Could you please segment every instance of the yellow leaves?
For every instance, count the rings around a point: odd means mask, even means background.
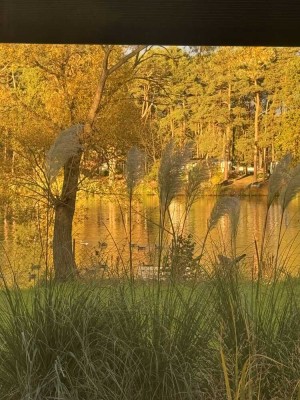
[[[22,121],[22,131],[36,133],[36,120],[42,126],[45,121],[48,126],[52,124],[52,129],[56,129],[56,126],[64,127],[85,118],[88,106],[94,93],[98,78],[102,59],[102,51],[99,46],[77,45],[20,45],[0,45],[0,60],[5,60],[6,64],[2,66],[2,78],[0,84],[5,85],[7,80],[12,78],[7,75],[14,73],[13,85],[2,87],[0,98],[7,107],[7,101],[17,115],[17,119]],[[13,115],[6,110],[3,115],[9,125]]]
[[[66,103],[64,95],[60,90],[56,90],[58,91],[53,91],[45,93],[44,102],[44,108],[43,106],[44,111],[52,120],[56,124],[60,126],[67,126],[70,122],[70,114],[67,106],[66,108]]]
[[[275,60],[276,56],[275,48],[261,47],[242,47],[236,52],[236,56],[238,61],[241,68],[245,70],[247,75],[253,80],[258,79],[261,75],[262,71],[269,67],[271,63]]]

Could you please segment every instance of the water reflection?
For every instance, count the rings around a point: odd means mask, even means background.
[[[129,257],[128,234],[129,230],[129,213],[127,200],[122,198],[115,200],[94,197],[79,201],[74,228],[74,234],[77,264],[84,268],[88,268],[91,264],[99,262],[109,265],[113,265],[117,263],[127,265]],[[3,220],[0,224],[0,238],[1,242],[0,259],[2,267],[9,271],[13,269],[24,274],[31,264],[36,264],[41,262],[40,242],[37,238],[37,229],[35,224],[19,225]],[[135,265],[142,263],[151,263],[158,243],[158,232],[159,216],[158,199],[154,196],[148,196],[139,201],[134,202],[134,210],[132,218],[132,227],[133,258]],[[248,263],[255,263],[255,241],[260,250],[260,245],[266,212],[266,197],[241,198],[241,211],[235,253],[240,254],[246,253]],[[296,198],[290,205],[282,221],[282,231],[280,261],[293,268],[294,273],[298,272],[300,264],[299,213],[300,199]],[[191,233],[196,244],[196,250],[201,252],[201,245],[207,229],[207,221],[216,200],[216,197],[203,197],[198,200],[191,210],[186,222],[185,233]],[[211,259],[221,252],[230,256],[231,251],[229,221],[224,217],[213,232],[208,245],[207,260]],[[270,257],[274,256],[278,240],[279,226],[281,222],[281,211],[279,203],[274,203],[269,212],[265,239],[266,247],[264,253]],[[171,206],[170,211],[175,229],[179,232],[182,226],[185,207],[183,199],[179,197]]]
[[[77,240],[87,240],[91,249],[96,247],[99,238],[106,240],[108,244],[107,253],[116,252],[116,246],[120,249],[125,263],[128,259],[127,233],[128,229],[128,210],[125,206],[102,199],[93,198],[88,200],[86,204],[89,210],[87,219],[77,226]],[[236,250],[238,254],[246,253],[248,261],[253,260],[255,255],[255,241],[259,249],[266,215],[266,198],[262,197],[241,198],[241,211],[237,237]],[[153,251],[158,241],[158,230],[159,216],[158,201],[156,197],[150,196],[143,199],[143,203],[136,203],[134,207],[135,211],[133,215],[133,243],[142,246],[146,246],[146,251],[142,254],[135,251],[134,258],[136,262],[144,260],[148,261],[146,255],[150,257],[149,252]],[[295,271],[300,267],[299,236],[299,198],[293,201],[284,215],[282,229],[281,259],[289,262]],[[199,250],[207,228],[207,221],[216,200],[214,197],[206,197],[198,200],[191,210],[186,223],[185,232],[192,234]],[[270,208],[266,229],[264,254],[274,254],[278,241],[279,228],[281,217],[281,209],[278,201]],[[231,250],[230,245],[229,220],[225,218],[220,221],[217,229],[211,235],[210,247],[215,244],[215,252],[224,252],[230,255]],[[173,202],[170,211],[175,229],[179,231],[182,224],[185,206],[183,199],[180,198]],[[79,248],[77,257],[81,257]],[[96,212],[98,217],[94,218]]]

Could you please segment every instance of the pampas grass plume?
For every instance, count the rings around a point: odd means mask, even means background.
[[[292,158],[291,154],[286,154],[280,161],[275,168],[269,180],[267,204],[269,208],[275,198],[287,184],[290,178],[289,169],[292,159]]]
[[[174,198],[179,192],[181,188],[183,183],[182,176],[184,172],[184,167],[186,163],[191,157],[191,145],[187,144],[182,148],[176,147],[174,141],[170,141],[166,146],[164,150],[162,155],[158,173],[158,183],[160,202],[167,208],[171,203]]]
[[[280,196],[280,202],[283,209],[284,210],[286,209],[289,204],[296,196],[300,191],[300,165],[297,166],[291,170],[290,174],[290,178],[286,186],[286,190],[282,192]]]
[[[239,219],[240,211],[240,202],[238,198],[232,197],[219,197],[211,213],[208,223],[208,231],[212,230],[217,224],[221,218],[227,215],[229,218],[231,225],[231,231],[233,236],[236,237]]]
[[[69,159],[77,154],[81,149],[80,134],[83,130],[83,124],[76,124],[65,130],[60,133],[46,154],[46,158],[45,162],[46,172],[48,178],[50,182],[54,180],[57,176],[61,168],[66,164]]]
[[[143,153],[136,147],[132,147],[128,152],[127,154],[126,171],[126,177],[127,189],[129,193],[133,193],[132,192],[144,174],[144,162],[145,158]]]
[[[193,202],[196,201],[201,193],[200,190],[201,184],[208,180],[210,176],[210,172],[209,168],[205,165],[199,163],[189,171],[188,176],[188,182],[186,188],[186,196],[187,198],[192,200]]]

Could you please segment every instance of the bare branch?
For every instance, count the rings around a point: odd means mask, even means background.
[[[120,68],[123,65],[129,60],[138,54],[143,50],[147,48],[147,45],[141,45],[123,57],[113,66],[108,70],[108,75],[110,75]]]

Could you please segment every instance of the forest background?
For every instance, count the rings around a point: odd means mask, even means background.
[[[106,84],[93,126],[93,131],[84,144],[84,154],[81,166],[81,177],[91,183],[108,181],[112,188],[115,184],[116,174],[122,171],[128,150],[133,146],[140,148],[146,155],[146,171],[153,177],[165,146],[171,138],[180,146],[192,141],[194,158],[215,161],[230,161],[234,164],[253,165],[255,182],[260,172],[265,177],[271,165],[289,151],[299,161],[300,117],[300,61],[299,48],[244,47],[166,47],[148,46],[115,71]],[[16,194],[26,195],[26,204],[30,204],[29,199],[44,193],[39,183],[45,160],[45,155],[60,132],[75,124],[84,123],[99,79],[99,72],[105,56],[105,46],[77,45],[29,45],[1,44],[0,49],[1,68],[0,73],[0,110],[1,114],[0,159],[0,207],[7,218],[15,212]],[[131,51],[133,46],[110,46],[110,61],[112,65]],[[228,179],[229,170],[225,167],[219,181]],[[26,205],[19,216],[28,215]]]

